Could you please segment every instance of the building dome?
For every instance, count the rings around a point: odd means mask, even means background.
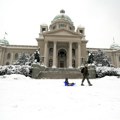
[[[64,20],[70,23],[70,24],[74,24],[73,23],[70,17],[66,15],[65,16],[65,11],[64,10],[60,10],[60,14],[55,16],[53,20],[52,19],[52,23],[53,23],[60,20]]]
[[[120,45],[119,45],[115,43],[114,43],[109,47],[112,49],[120,49]]]
[[[0,39],[0,45],[9,45],[9,42],[4,38],[5,39]]]

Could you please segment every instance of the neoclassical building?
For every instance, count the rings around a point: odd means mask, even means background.
[[[66,15],[64,10],[60,10],[60,15],[55,16],[55,17],[52,21],[50,27],[49,25],[49,30],[47,25],[41,25],[40,27],[40,31],[39,38],[35,39],[38,41],[38,46],[40,47],[40,51],[41,53],[44,57],[44,63],[46,66],[56,68],[56,67],[65,68],[80,67],[82,61],[85,61],[87,56],[86,47],[87,40],[85,38],[85,29],[79,26],[75,32],[75,27],[71,19]]]
[[[85,37],[85,28],[80,26],[79,25],[76,29],[73,22],[70,18],[70,17],[66,15],[64,10],[61,10],[59,15],[56,15],[54,19],[51,22],[50,26],[46,25],[47,24],[40,25],[40,32],[38,38],[36,38],[38,44],[37,46],[33,46],[13,45],[9,45],[9,43],[4,39],[5,40],[0,40],[0,65],[11,64],[17,60],[20,54],[24,52],[24,53],[33,54],[35,50],[40,48],[40,53],[43,59],[43,62],[46,67],[59,68],[78,68],[87,60],[88,52],[88,51],[91,52],[96,51],[101,48],[86,48],[87,41]],[[117,45],[113,44],[110,49],[102,49],[110,59],[111,63],[112,64],[116,67],[120,67],[120,47],[116,48],[116,46]]]

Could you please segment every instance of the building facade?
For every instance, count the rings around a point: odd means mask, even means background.
[[[25,53],[30,55],[34,53],[37,48],[37,46],[30,46],[16,45],[0,45],[0,65],[9,65],[14,63],[19,57],[22,53]]]
[[[48,30],[48,26],[46,25],[41,25],[40,27],[40,31],[39,38],[35,39],[38,41],[38,46],[40,47],[40,51],[41,53],[44,57],[44,62],[45,66],[50,67],[57,68],[55,67],[65,68],[80,67],[82,61],[85,61],[87,56],[86,51],[86,45],[87,41],[85,38],[85,29],[81,27],[78,27],[76,32],[73,23],[70,18],[66,15],[64,10],[61,10],[59,15],[56,16],[51,23]]]
[[[88,52],[88,51],[91,52],[96,51],[101,48],[86,48],[86,45],[88,41],[85,38],[85,28],[80,26],[79,26],[75,29],[74,23],[72,21],[69,16],[66,15],[64,10],[61,10],[59,15],[55,16],[55,17],[51,22],[50,26],[46,25],[47,24],[40,25],[40,32],[38,38],[36,38],[38,45],[36,46],[27,46],[17,45],[1,44],[0,47],[0,65],[12,64],[15,60],[17,60],[19,55],[24,52],[25,53],[33,54],[36,49],[40,48],[40,53],[43,58],[44,65],[47,67],[58,68],[78,68],[87,60]],[[110,58],[111,64],[112,64],[116,67],[120,67],[120,50],[112,48],[113,49],[102,49]],[[3,43],[5,42],[0,42]]]

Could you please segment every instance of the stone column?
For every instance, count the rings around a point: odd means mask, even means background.
[[[2,48],[1,55],[1,62],[0,60],[2,66],[3,64],[4,66],[5,56],[5,48]]]
[[[2,58],[2,51],[0,49],[0,64],[1,66]]]
[[[53,46],[54,44],[53,49],[53,64],[52,68],[56,68],[56,41],[54,41]]]
[[[116,62],[115,60],[116,64],[116,67],[119,67],[119,60],[118,62],[119,58],[119,56],[116,52]]]
[[[79,41],[78,43],[78,68],[80,68],[81,62],[81,46]]]
[[[11,53],[10,62],[10,64],[12,64],[14,59],[14,55],[15,54]]]
[[[47,57],[48,53],[46,52],[48,52],[47,47],[48,43],[49,42],[45,41],[44,52],[44,64],[47,68]]]
[[[72,68],[72,42],[69,42],[69,68]]]

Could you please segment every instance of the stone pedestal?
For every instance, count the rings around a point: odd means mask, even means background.
[[[40,74],[44,71],[45,71],[45,67],[40,65],[39,63],[37,64],[32,64],[32,78],[37,78],[35,79],[39,78]]]
[[[90,79],[96,78],[96,70],[94,65],[89,65],[88,68],[89,74],[89,78],[92,78]]]

